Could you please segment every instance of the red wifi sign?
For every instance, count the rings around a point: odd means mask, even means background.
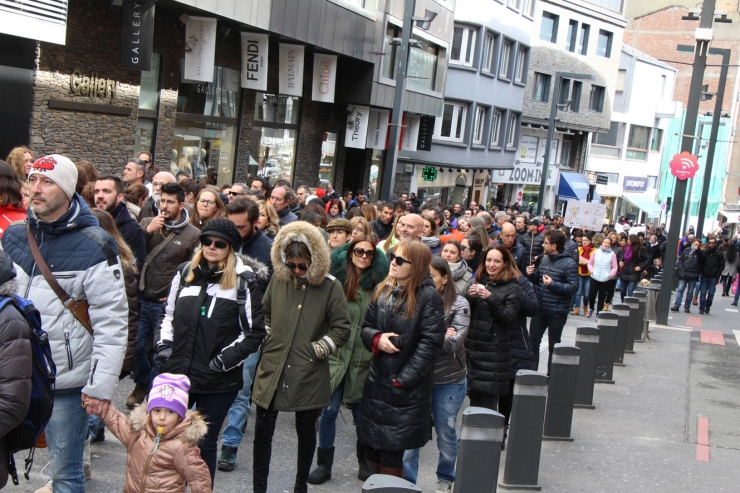
[[[685,151],[675,155],[670,163],[671,174],[680,180],[686,180],[695,176],[699,168],[698,160],[697,157]]]

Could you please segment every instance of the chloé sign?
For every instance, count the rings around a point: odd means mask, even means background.
[[[119,82],[111,79],[106,79],[98,77],[96,72],[91,72],[90,76],[84,75],[80,69],[74,69],[70,77],[70,89],[72,93],[77,95],[109,99],[115,99],[119,88]]]

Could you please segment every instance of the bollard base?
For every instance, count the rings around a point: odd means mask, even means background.
[[[569,437],[552,437],[543,435],[542,438],[543,441],[556,441],[573,442],[575,438]]]
[[[597,379],[596,378],[595,383],[610,384],[615,384],[615,381],[613,380],[601,380]]]
[[[594,409],[597,407],[594,405],[576,404],[574,404],[574,408],[583,409]]]
[[[498,483],[499,488],[514,490],[520,490],[541,491],[541,485],[514,485],[503,483]]]
[[[619,363],[615,362],[614,365],[615,366],[623,367],[626,365],[623,363]]]
[[[625,350],[625,353],[630,354],[635,354],[635,351],[633,350]]]

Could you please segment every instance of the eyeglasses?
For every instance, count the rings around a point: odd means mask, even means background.
[[[141,160],[144,164],[148,164],[151,162],[148,160]]]
[[[243,195],[247,195],[244,193],[236,192],[232,190],[231,189],[228,193],[228,195],[233,197]]]
[[[218,249],[226,249],[228,246],[227,242],[226,242],[222,240],[213,240],[209,238],[205,237],[200,239],[201,245],[204,247],[209,247],[213,245]]]
[[[404,263],[408,263],[411,266],[412,262],[404,258],[393,253],[389,253],[389,258],[391,262],[395,262],[398,267],[400,267],[404,265]]]
[[[367,257],[368,259],[372,259],[374,258],[375,250],[371,249],[366,250],[358,247],[358,248],[353,249],[353,253],[355,257]]]
[[[216,202],[212,200],[201,199],[197,202],[202,205],[206,205],[211,206],[216,204]]]
[[[307,265],[302,263],[296,264],[292,262],[286,262],[285,264],[290,270],[294,270],[297,269],[301,271],[305,271],[309,270]]]
[[[462,250],[464,251],[471,250],[471,248],[469,246],[461,245]]]

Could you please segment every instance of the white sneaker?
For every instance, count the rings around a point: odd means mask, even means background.
[[[452,487],[453,483],[447,480],[440,480],[436,482],[438,483],[437,484],[435,493],[451,493],[452,491]]]
[[[40,488],[34,491],[34,493],[53,493],[52,486],[53,488],[53,481],[49,478],[44,485]]]
[[[90,480],[92,472],[91,467],[91,437],[88,437],[85,443],[83,451],[83,460],[84,474],[85,480]]]

